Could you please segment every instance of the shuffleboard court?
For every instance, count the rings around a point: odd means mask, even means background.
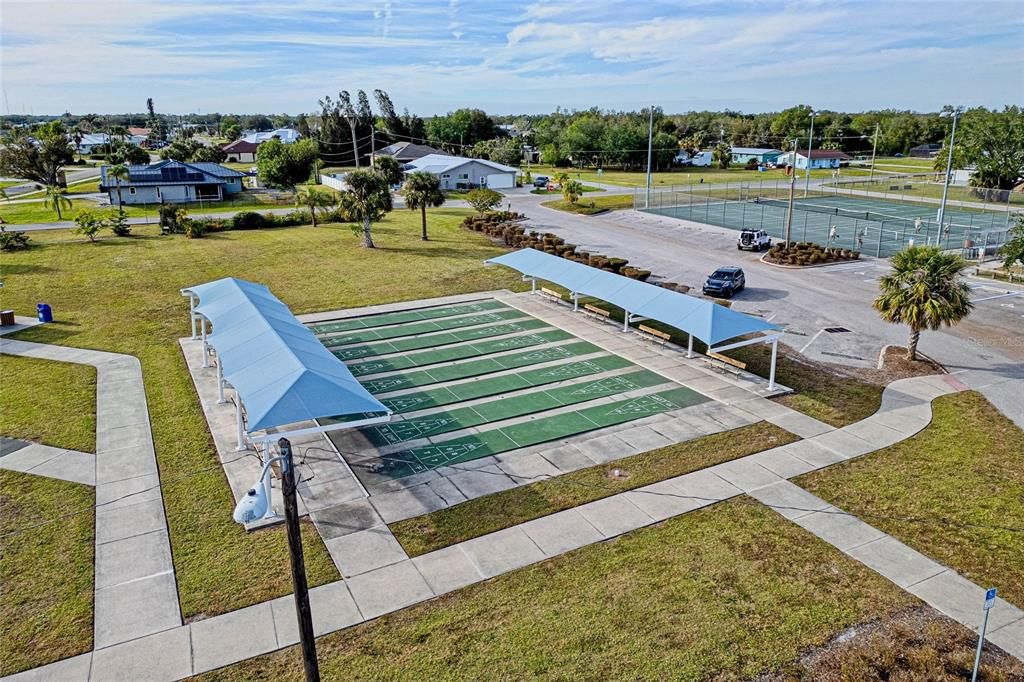
[[[505,324],[485,326],[427,335],[418,336],[362,345],[350,346],[336,349],[328,347],[332,353],[343,360],[351,360],[415,350],[439,347],[463,342],[524,332],[545,329],[551,326],[532,317]]]
[[[379,461],[366,465],[372,473],[398,478],[542,443],[563,438],[665,412],[679,409],[705,401],[704,397],[692,390],[681,387],[666,391],[535,419],[526,423],[490,430],[437,444],[419,447],[381,456]]]
[[[509,308],[497,300],[487,300],[481,302],[458,304],[369,316],[352,318],[331,322],[312,325],[308,327],[316,334],[324,334],[420,321],[476,313],[480,313]]]
[[[354,376],[358,377],[399,370],[419,367],[476,357],[570,339],[572,335],[561,330],[552,330],[538,333],[448,347],[414,353],[387,356],[363,362],[352,363],[347,366]]]
[[[585,402],[625,392],[671,383],[664,377],[648,370],[641,370],[629,373],[566,386],[556,387],[520,396],[490,401],[472,406],[442,411],[423,416],[367,428],[362,431],[374,445],[385,446],[446,433],[460,429],[467,428]]]
[[[383,327],[356,330],[338,335],[320,337],[321,343],[330,348],[387,339],[407,337],[504,322],[525,317],[520,311],[508,309],[499,311],[482,313],[467,316],[415,322]]]

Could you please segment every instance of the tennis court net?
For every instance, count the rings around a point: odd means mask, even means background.
[[[834,206],[815,204],[795,201],[793,205],[795,210],[817,213],[855,219],[879,222],[891,222],[895,221],[909,223],[913,223],[916,219],[928,220],[928,218],[920,217],[914,217],[898,216],[871,211],[847,209]],[[754,203],[784,208],[788,208],[788,201],[780,199],[770,199],[758,197],[754,199]]]

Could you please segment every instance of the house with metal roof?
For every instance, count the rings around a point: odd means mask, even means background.
[[[847,161],[853,158],[841,151],[817,149],[809,152],[811,170],[818,169],[839,168],[842,162]],[[805,169],[808,165],[808,150],[798,150],[796,152],[796,168]],[[779,155],[776,160],[778,166],[791,165],[792,152],[787,152]]]
[[[495,189],[514,188],[518,169],[488,160],[435,154],[429,154],[405,165],[406,172],[425,171],[437,176],[440,180],[441,188],[447,190],[470,189],[480,187]]]
[[[245,139],[239,139],[226,145],[222,148],[226,155],[227,162],[255,163],[256,158],[258,143],[249,141]]]
[[[120,199],[126,205],[190,202],[195,201],[219,201],[230,195],[243,191],[242,179],[244,174],[211,162],[197,162],[187,163],[174,160],[166,160],[147,165],[128,165],[128,178],[120,179],[109,176],[110,166],[102,166],[100,170],[100,191],[108,193],[111,205],[117,205]]]
[[[754,158],[760,164],[774,163],[779,156],[783,153],[782,150],[765,148],[732,147],[731,150],[732,163],[745,163]]]
[[[442,155],[445,153],[428,145],[410,143],[412,142],[403,141],[394,143],[376,151],[373,155],[374,158],[382,156],[390,156],[396,159],[400,163],[410,163],[428,155]]]
[[[285,144],[290,144],[298,141],[301,137],[300,133],[296,130],[291,128],[281,128],[270,131],[262,131],[252,132],[242,137],[241,139],[255,144],[259,144],[274,138],[278,139]]]

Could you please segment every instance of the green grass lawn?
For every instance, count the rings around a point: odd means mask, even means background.
[[[96,369],[91,366],[0,354],[0,435],[34,441],[57,447],[92,453],[95,449],[96,407]],[[6,268],[0,270],[7,277]]]
[[[555,200],[541,203],[544,206],[553,209],[585,215],[593,215],[610,210],[633,209],[634,200],[632,195],[610,195],[604,196],[582,198],[574,204],[564,200]]]
[[[941,199],[944,185],[940,182],[931,182],[920,179],[889,181],[883,179],[879,181],[852,184],[844,188],[857,190],[904,195],[911,198],[928,198]],[[948,193],[948,200],[984,203],[988,203],[995,208],[1006,206],[1006,201],[999,202],[985,201],[984,196],[976,194],[972,188],[962,186],[950,185]],[[1024,193],[1018,192],[1010,192],[1010,203],[1014,205],[1024,204]],[[898,190],[890,190],[894,186],[898,186]],[[904,189],[909,184],[912,188]]]
[[[784,170],[772,169],[764,172],[748,171],[739,166],[724,170],[715,168],[684,167],[672,171],[652,172],[652,185],[672,185],[699,184],[703,177],[704,183],[719,183],[758,180],[766,180],[787,179]],[[548,166],[531,166],[530,171],[533,179],[542,174],[550,177],[559,172],[567,172],[572,179],[578,179],[585,182],[630,186],[644,186],[646,182],[646,171],[625,171],[614,169],[605,169],[599,176],[596,169],[560,169]]]
[[[20,339],[128,353],[141,359],[164,493],[183,615],[187,618],[225,612],[290,592],[285,532],[280,527],[247,535],[231,518],[233,503],[176,339],[188,333],[187,304],[179,293],[180,288],[230,275],[265,283],[295,314],[523,285],[512,271],[483,267],[484,260],[504,252],[482,236],[467,234],[458,224],[469,211],[443,208],[428,211],[431,241],[420,242],[419,212],[398,209],[373,229],[378,250],[364,251],[348,225],[217,233],[198,240],[157,236],[155,227],[138,227],[130,238],[106,237],[94,245],[60,231],[34,233],[32,249],[5,255],[0,263],[3,307],[30,315],[40,299],[52,304],[57,322],[19,332]],[[316,533],[305,533],[307,567],[312,585],[337,578],[337,573]]]
[[[741,497],[496,578],[432,601],[320,639],[318,652],[323,679],[416,680],[439,679],[675,680],[746,679],[780,667],[850,625],[897,612],[917,601],[873,572],[764,507]],[[302,670],[298,650],[294,647],[201,676],[202,680],[301,680]]]
[[[535,188],[529,193],[540,195],[556,195],[561,196],[563,192],[559,189],[549,190],[545,188]],[[606,191],[605,189],[588,185],[583,185],[583,192],[585,193]]]
[[[92,647],[93,626],[94,516],[91,512],[70,516],[57,523],[42,523],[75,510],[88,509],[95,503],[93,487],[15,472],[0,470],[0,602],[0,676],[90,651]],[[41,523],[27,532],[9,535]]]
[[[912,438],[872,454],[801,478],[798,483],[836,506],[853,513],[937,561],[951,567],[969,579],[983,586],[997,586],[1001,595],[1013,604],[1024,605],[1024,500],[1024,433],[976,392],[966,392],[942,397],[933,402],[933,423]]]
[[[798,440],[793,434],[766,422],[756,424],[619,459],[604,465],[595,466],[472,500],[440,511],[391,524],[391,530],[409,554],[415,556],[579,505]],[[619,468],[629,475],[624,478],[609,477],[612,468]]]

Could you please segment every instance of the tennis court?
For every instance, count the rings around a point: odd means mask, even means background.
[[[361,428],[357,435],[366,446],[352,452],[352,432],[331,434],[331,438],[364,483],[378,483],[573,436],[706,402],[705,396],[494,299],[466,304],[441,305],[310,325],[325,346],[346,363],[363,386],[396,413],[390,423]]]
[[[919,245],[938,245],[945,249],[990,249],[1003,243],[1006,237],[1007,217],[1005,213],[975,211],[947,208],[944,226],[940,227],[936,220],[937,205],[902,203],[880,199],[842,195],[819,195],[795,199],[791,238],[796,241],[809,241],[858,251],[880,257],[888,257],[913,243]],[[745,200],[720,200],[708,193],[701,197],[668,192],[652,197],[650,208],[638,210],[650,213],[711,224],[732,229],[763,229],[776,239],[784,238],[788,203],[786,199],[757,197]]]

